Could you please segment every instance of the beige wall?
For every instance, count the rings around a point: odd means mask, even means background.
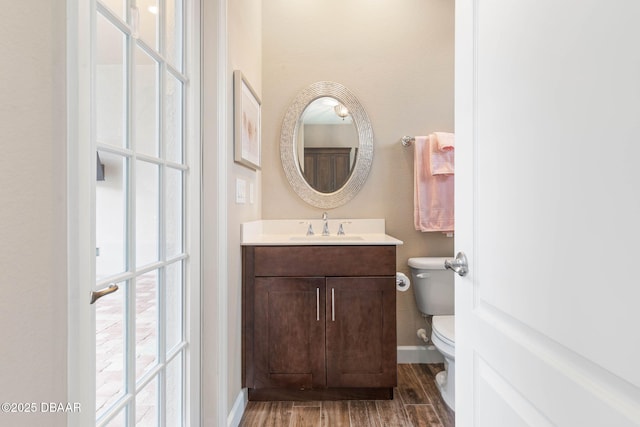
[[[419,256],[447,256],[453,254],[453,239],[437,233],[420,233],[413,229],[413,149],[403,147],[399,141],[403,135],[423,135],[436,131],[452,131],[454,123],[453,107],[454,2],[449,0],[416,0],[402,1],[337,0],[309,1],[268,0],[263,3],[263,60],[262,64],[263,130],[262,214],[264,219],[320,217],[322,210],[307,205],[293,191],[286,180],[279,157],[279,133],[285,111],[298,92],[317,80],[328,80],[342,83],[356,95],[368,114],[373,126],[375,151],[372,169],[364,188],[350,203],[329,212],[329,217],[348,218],[369,217],[386,218],[387,233],[405,241],[398,249],[397,270],[408,273],[407,258]],[[398,345],[419,345],[414,331],[425,324],[417,313],[412,292],[398,293]]]
[[[228,192],[229,196],[228,215],[228,305],[229,309],[228,330],[228,379],[229,383],[228,410],[230,410],[241,389],[241,292],[242,288],[241,271],[240,223],[260,219],[262,206],[260,193],[261,185],[261,173],[235,163],[233,159],[233,100],[229,99],[229,157]],[[237,0],[228,2],[229,72],[229,95],[233,95],[232,86],[233,80],[231,76],[233,70],[241,70],[245,77],[260,98],[262,91],[262,82],[261,67],[262,59],[261,32],[262,0]],[[247,182],[247,204],[236,204],[235,197],[236,181],[239,178]],[[251,183],[254,188],[254,201],[252,205],[249,200],[249,187]]]
[[[0,364],[0,402],[67,402],[67,334],[66,235],[65,32],[65,7],[39,0],[25,0],[16,2],[4,2],[0,22],[0,48],[2,65],[0,75],[0,128],[2,132],[2,153],[0,161],[0,268],[2,272],[0,306],[0,341],[2,346]],[[23,426],[45,425],[50,426],[66,426],[66,416],[62,414],[0,414],[0,425]]]
[[[278,134],[284,111],[297,92],[316,80],[333,80],[344,84],[357,95],[372,119],[376,149],[371,177],[359,195],[347,205],[329,212],[332,217],[386,217],[388,232],[405,241],[398,254],[398,270],[406,271],[406,259],[411,256],[452,254],[454,242],[442,236],[421,234],[412,229],[411,177],[412,151],[401,147],[397,140],[403,135],[453,129],[453,2],[446,0],[415,0],[404,3],[326,0],[322,2],[270,0],[229,1],[229,83],[232,69],[241,69],[263,100],[263,172],[255,172],[233,163],[231,134],[229,141],[229,281],[228,285],[229,307],[229,410],[240,389],[240,266],[239,223],[259,218],[318,217],[322,212],[299,200],[285,181],[278,154]],[[0,18],[0,40],[4,64],[0,86],[0,127],[3,131],[3,154],[0,158],[0,199],[4,205],[0,212],[0,264],[3,272],[0,314],[2,349],[0,384],[12,384],[0,390],[0,401],[67,402],[66,186],[65,137],[65,10],[36,0],[7,3]],[[399,294],[400,345],[410,341],[414,331],[404,332],[415,316],[412,293]],[[12,425],[67,425],[65,416],[1,416]],[[236,205],[233,198],[237,176],[254,185],[255,204]]]

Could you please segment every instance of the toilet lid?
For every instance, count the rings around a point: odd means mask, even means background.
[[[433,316],[432,323],[433,331],[446,341],[450,341],[452,345],[455,343],[455,315],[446,315],[444,316]]]

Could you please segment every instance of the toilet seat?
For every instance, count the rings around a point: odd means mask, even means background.
[[[455,315],[445,315],[443,316],[433,316],[432,323],[432,331],[439,339],[445,343],[450,346],[455,347]]]

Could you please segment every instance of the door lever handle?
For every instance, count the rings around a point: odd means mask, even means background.
[[[110,285],[110,286],[99,291],[95,291],[91,292],[91,297],[90,304],[94,304],[96,301],[104,296],[112,293],[117,291],[120,288],[115,284]]]
[[[445,268],[453,271],[461,276],[465,276],[468,272],[468,264],[466,256],[463,252],[458,252],[454,260],[445,260]]]

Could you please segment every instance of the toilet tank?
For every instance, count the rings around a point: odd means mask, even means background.
[[[445,260],[453,258],[437,257],[421,257],[419,258],[411,258],[407,261],[411,271],[412,282],[416,303],[419,310],[422,314],[429,315],[454,315],[454,275],[453,271],[445,269],[444,264]]]

